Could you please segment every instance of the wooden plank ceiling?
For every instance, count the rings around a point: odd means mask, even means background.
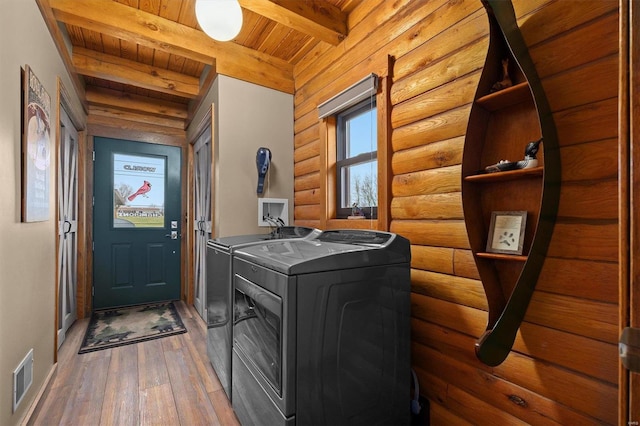
[[[83,97],[88,112],[121,117],[126,114],[159,117],[174,127],[186,127],[191,112],[209,88],[216,75],[221,74],[289,93],[294,92],[293,69],[298,60],[321,42],[336,46],[347,36],[347,16],[361,0],[239,0],[243,14],[243,26],[238,36],[230,42],[219,42],[210,38],[200,29],[195,16],[195,0],[36,0],[57,47],[72,77],[74,85]]]

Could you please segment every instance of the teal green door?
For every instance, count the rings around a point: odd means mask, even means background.
[[[180,299],[180,286],[181,186],[181,150],[177,147],[105,138],[95,138],[93,227],[94,235],[93,272],[93,309],[116,307]]]

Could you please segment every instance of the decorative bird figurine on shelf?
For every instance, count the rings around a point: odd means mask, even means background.
[[[485,167],[483,173],[490,173],[513,170],[522,169],[533,168],[538,166],[538,161],[536,157],[539,150],[539,144],[543,141],[543,137],[538,140],[530,142],[526,145],[524,159],[519,161],[513,162],[506,160],[501,160],[496,164]]]
[[[143,184],[135,193],[131,195],[127,198],[129,201],[133,201],[138,195],[142,195],[146,197],[145,193],[148,193],[151,189],[151,183],[145,180]]]
[[[538,163],[536,156],[539,150],[539,145],[543,140],[543,138],[538,139],[540,140],[530,142],[525,149],[525,155],[524,160],[518,161],[516,169],[525,169],[530,168],[537,167]]]

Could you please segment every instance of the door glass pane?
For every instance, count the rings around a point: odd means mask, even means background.
[[[165,158],[151,156],[114,154],[113,169],[113,203],[114,207],[113,228],[134,227],[164,227],[165,185]]]

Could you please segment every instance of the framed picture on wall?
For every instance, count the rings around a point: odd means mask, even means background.
[[[512,254],[521,255],[523,251],[523,244],[527,215],[527,211],[494,211],[492,214],[487,243],[486,251],[492,253]]]
[[[51,99],[44,87],[28,65],[26,65],[23,74],[22,107],[23,122],[22,141],[22,222],[28,222],[45,221],[49,219],[50,179],[50,170],[52,157],[51,152],[51,125],[50,121],[51,105]]]

